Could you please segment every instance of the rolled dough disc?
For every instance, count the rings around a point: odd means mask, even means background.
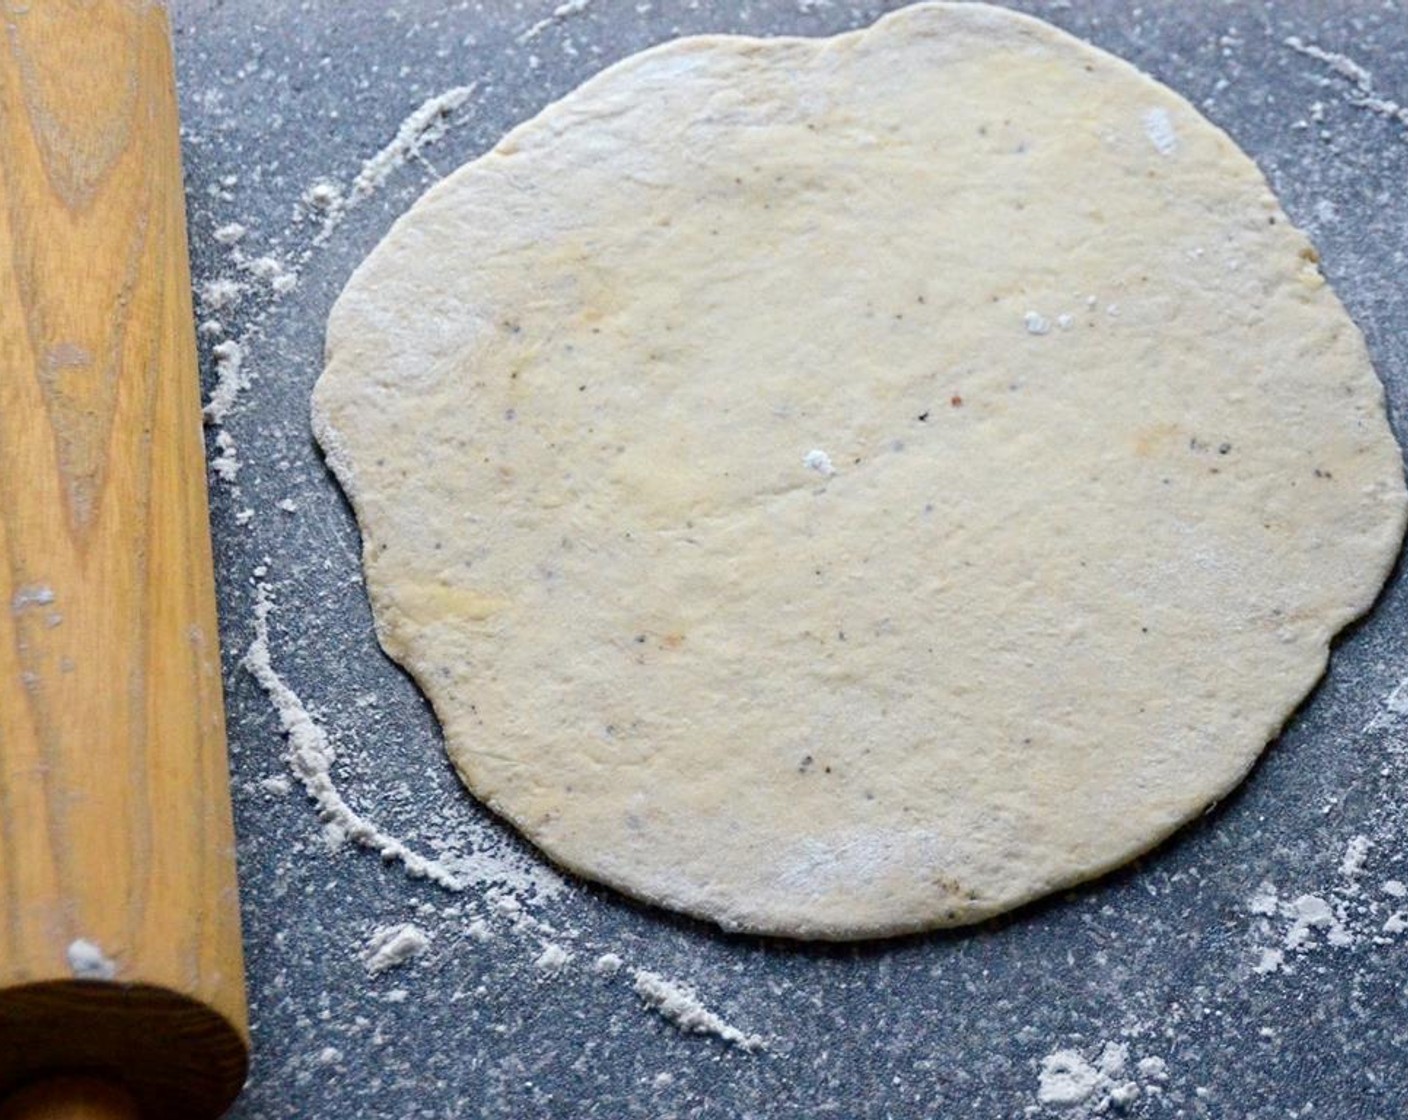
[[[692,37],[615,64],[428,191],[360,267],[335,306],[313,409],[317,434],[362,523],[367,581],[382,644],[421,684],[443,723],[452,759],[471,790],[563,866],[641,898],[742,930],[838,940],[972,922],[1101,873],[1144,851],[1233,788],[1323,671],[1332,634],[1369,607],[1399,547],[1406,510],[1401,461],[1362,339],[1251,161],[1180,97],[1118,60],[1033,19],[977,4],[921,4],[831,40]]]

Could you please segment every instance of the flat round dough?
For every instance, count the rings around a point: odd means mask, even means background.
[[[646,900],[743,930],[839,940],[972,922],[1101,873],[1144,851],[1234,787],[1323,671],[1332,634],[1369,607],[1399,547],[1406,510],[1401,461],[1362,339],[1251,161],[1185,101],[1124,63],[1033,19],[979,4],[920,4],[834,39],[683,38],[612,66],[426,193],[355,273],[333,311],[314,406],[316,432],[364,528],[366,573],[382,645],[426,690],[469,789],[565,867]]]

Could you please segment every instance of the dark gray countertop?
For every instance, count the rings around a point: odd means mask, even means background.
[[[350,271],[427,185],[607,63],[666,37],[705,30],[818,35],[863,24],[894,5],[800,0],[746,3],[602,0],[481,3],[178,0],[174,13],[196,287],[224,278],[249,286],[236,302],[203,309],[202,368],[211,389],[217,343],[235,341],[250,379],[220,429],[241,466],[235,479],[211,478],[255,1052],[254,1074],[234,1117],[896,1117],[1151,1116],[1389,1118],[1408,1114],[1408,936],[1393,918],[1408,871],[1403,800],[1408,761],[1408,679],[1408,589],[1399,573],[1372,615],[1338,645],[1328,677],[1239,792],[1134,868],[979,929],[848,947],[805,946],[725,935],[574,881],[561,881],[464,793],[444,759],[436,726],[415,687],[377,651],[359,575],[356,525],[313,446],[306,413],[328,310]],[[1316,240],[1333,284],[1368,337],[1401,438],[1408,412],[1408,118],[1363,102],[1362,76],[1286,44],[1291,36],[1362,66],[1379,97],[1408,103],[1408,15],[1399,2],[1029,2],[1017,4],[1135,63],[1194,101],[1262,165],[1292,218]],[[352,811],[467,882],[453,893],[328,832],[291,768],[276,699],[288,720],[307,713],[338,753],[329,776]],[[348,185],[426,99],[473,83],[475,91],[443,121],[444,135],[391,172],[319,245],[320,211],[301,199],[318,182]],[[688,986],[727,1023],[766,1042],[755,1052],[672,1025],[632,991],[636,969]],[[430,939],[419,956],[371,977],[361,955],[375,930],[411,922]],[[240,663],[256,634],[256,586],[267,585],[270,666],[290,691],[272,696]],[[214,236],[231,222],[248,231],[233,247]],[[280,266],[297,275],[294,288],[274,291]],[[614,974],[594,967],[605,953],[624,962]]]

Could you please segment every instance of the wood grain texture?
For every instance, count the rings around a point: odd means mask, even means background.
[[[237,900],[175,97],[165,11],[142,0],[34,0],[0,7],[0,545],[0,1089],[64,1063],[74,1026],[110,1039],[111,1061],[85,1042],[87,1069],[121,1064],[138,1094],[165,1092],[171,1068],[209,1067],[202,1115],[218,1113],[243,1081],[246,1030]]]

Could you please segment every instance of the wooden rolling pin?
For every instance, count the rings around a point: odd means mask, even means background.
[[[229,1106],[246,1076],[247,1031],[177,116],[168,26],[164,7],[149,0],[6,0],[0,7],[0,783],[0,1119],[215,1118]]]

